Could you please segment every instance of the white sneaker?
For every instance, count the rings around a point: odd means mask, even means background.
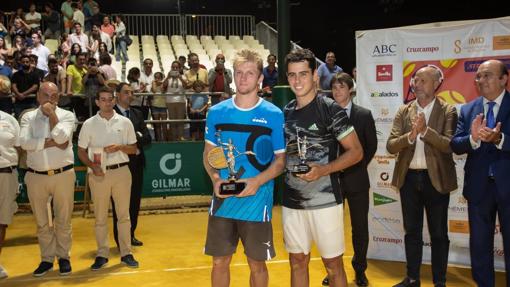
[[[3,279],[8,277],[7,271],[6,271],[2,265],[0,265],[0,279]]]

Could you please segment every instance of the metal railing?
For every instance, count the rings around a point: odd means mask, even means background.
[[[256,30],[255,35],[261,44],[265,47],[270,50],[273,55],[278,55],[278,32],[266,22],[262,21],[256,24]],[[295,42],[291,41],[291,50],[298,49],[302,49],[302,47]],[[317,66],[324,63],[322,60],[316,57]]]
[[[209,36],[222,35],[226,36],[233,35],[237,35],[241,36],[254,34],[255,20],[254,16],[246,15],[196,15],[188,14],[184,15],[174,14],[124,14],[128,34],[135,35],[195,35],[199,36],[204,35],[211,35]]]

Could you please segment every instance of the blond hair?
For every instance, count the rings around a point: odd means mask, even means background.
[[[263,68],[263,62],[262,58],[259,53],[253,50],[249,49],[244,49],[236,53],[233,66],[235,70],[238,65],[243,63],[250,62],[255,63],[257,66],[258,71],[259,69],[260,74],[262,74]]]

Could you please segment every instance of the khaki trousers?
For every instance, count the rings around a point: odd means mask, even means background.
[[[113,198],[118,219],[117,224],[120,253],[122,257],[131,253],[131,237],[130,230],[131,226],[129,212],[132,176],[127,165],[116,169],[106,171],[105,176],[96,176],[91,173],[89,175],[89,181],[92,197],[94,203],[95,229],[96,240],[98,249],[97,256],[109,258],[109,247],[108,226],[107,222],[108,218],[108,212],[110,204],[110,198]]]
[[[41,253],[41,260],[47,262],[53,263],[55,258],[69,259],[72,240],[72,230],[71,219],[74,206],[74,185],[76,177],[74,168],[52,176],[48,175],[36,174],[31,172],[27,172],[24,179],[27,186],[29,199],[32,210],[36,220],[38,241]],[[53,223],[53,227],[49,227],[47,204],[51,195],[53,198],[53,212],[54,218]]]

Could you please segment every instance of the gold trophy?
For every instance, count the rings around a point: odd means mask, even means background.
[[[235,171],[235,159],[242,155],[255,155],[255,153],[251,151],[247,151],[243,153],[239,152],[230,138],[227,143],[221,142],[220,131],[215,134],[218,139],[218,146],[209,151],[207,156],[209,165],[216,169],[228,168],[229,174],[227,181],[229,182],[221,183],[219,193],[222,195],[236,195],[242,192],[246,186],[246,182],[238,182],[237,180],[241,177],[245,170],[241,167],[239,171]]]
[[[308,142],[306,134],[302,139],[299,135],[299,128],[296,128],[296,142],[299,160],[299,163],[292,166],[290,172],[294,175],[303,174],[308,173],[311,169],[309,165],[307,164],[306,155],[308,148]]]

